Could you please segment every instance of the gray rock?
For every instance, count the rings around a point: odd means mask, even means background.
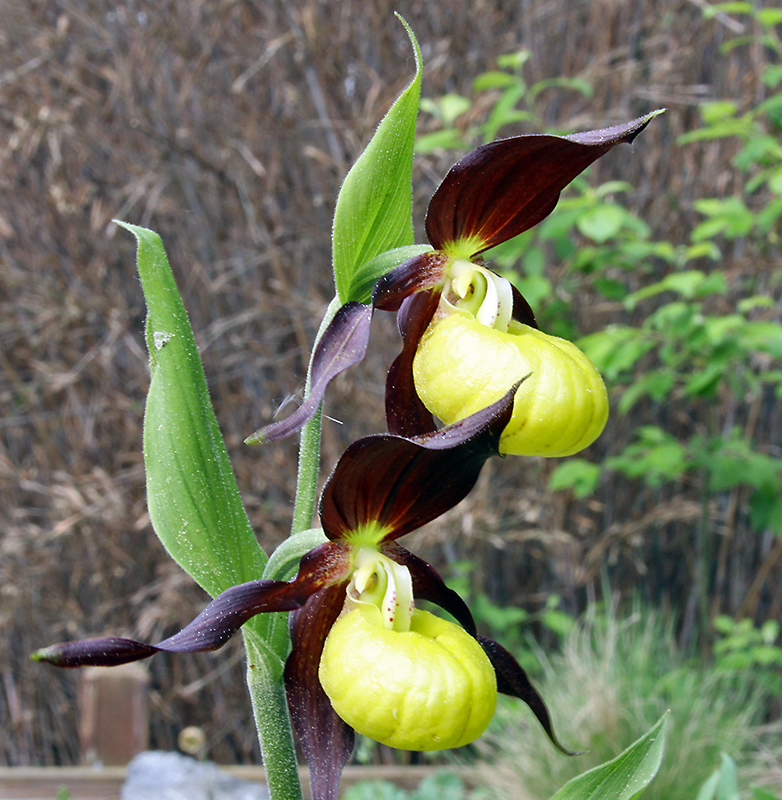
[[[121,790],[121,800],[269,800],[269,793],[264,785],[247,781],[230,775],[211,762],[203,762],[178,753],[159,751],[147,751],[136,756],[128,765],[126,779]]]

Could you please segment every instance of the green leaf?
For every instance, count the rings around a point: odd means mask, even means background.
[[[571,89],[578,92],[585,97],[592,97],[594,93],[594,89],[591,83],[582,79],[574,78],[561,77],[542,80],[533,84],[530,88],[530,93],[532,97],[536,97],[541,92],[549,88]]]
[[[438,150],[460,150],[467,149],[467,145],[457,129],[444,129],[420,136],[416,139],[414,151],[421,154],[428,154]]]
[[[730,13],[751,14],[753,11],[752,3],[748,2],[735,1],[733,2],[724,2],[704,7],[703,11],[704,17],[709,18],[715,16],[718,12],[725,13]]]
[[[657,773],[663,756],[669,711],[643,736],[615,759],[582,774],[571,780],[553,796],[552,800],[631,800],[636,799]]]
[[[290,536],[282,542],[270,556],[263,573],[264,579],[289,581],[296,574],[301,558],[311,550],[328,540],[321,528],[313,528]]]
[[[601,469],[599,465],[577,458],[568,460],[558,465],[549,478],[549,489],[555,491],[570,488],[573,492],[574,496],[581,499],[592,493],[598,485]]]
[[[118,224],[135,235],[138,244],[137,263],[148,312],[146,330],[151,376],[144,420],[144,458],[146,467],[148,507],[153,527],[171,556],[213,597],[234,584],[260,578],[267,559],[257,542],[246,515],[211,404],[205,378],[192,331],[160,238],[152,231],[122,222]]]
[[[619,206],[611,204],[600,204],[586,211],[577,221],[577,227],[582,234],[596,243],[601,244],[616,236],[621,229],[627,213]]]
[[[517,84],[518,78],[506,72],[500,71],[487,71],[477,76],[474,80],[472,86],[473,90],[477,92],[506,88]]]
[[[646,396],[657,402],[664,400],[674,387],[676,380],[676,374],[670,369],[665,367],[641,373],[628,387],[622,395],[617,405],[617,409],[620,414],[627,414],[639,399]]]
[[[343,304],[356,299],[350,292],[355,273],[363,265],[385,251],[413,243],[412,208],[412,162],[422,69],[422,61],[419,47],[412,31],[405,21],[397,15],[407,31],[415,53],[416,73],[412,82],[390,108],[364,151],[346,176],[337,200],[333,228],[333,266],[338,297]]]
[[[365,303],[369,301],[373,287],[379,279],[393,269],[412,257],[432,250],[431,245],[407,245],[382,253],[360,267],[354,274],[351,280],[349,291],[351,298],[360,302]]]
[[[759,9],[754,13],[763,26],[767,28],[771,28],[782,23],[782,8],[767,8]]]

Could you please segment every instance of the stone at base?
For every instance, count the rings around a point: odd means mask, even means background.
[[[161,751],[147,751],[136,756],[128,766],[126,779],[120,794],[121,800],[269,800],[269,793],[264,785],[248,781],[229,775],[212,762],[200,761],[181,754]]]

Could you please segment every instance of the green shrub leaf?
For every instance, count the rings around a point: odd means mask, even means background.
[[[555,794],[551,800],[631,800],[636,799],[657,773],[662,759],[667,729],[668,711],[660,720],[642,737],[616,758],[573,779]]]

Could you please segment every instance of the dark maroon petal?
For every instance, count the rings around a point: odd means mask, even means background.
[[[438,306],[440,297],[440,290],[425,291],[406,298],[399,310],[397,317],[398,326],[403,339],[403,349],[391,366],[387,375],[385,400],[388,431],[395,435],[410,437],[430,432],[436,429],[432,414],[426,408],[416,392],[413,377],[412,366],[419,342]]]
[[[413,440],[389,435],[376,435],[357,440],[343,454],[324,488],[320,504],[320,514],[324,531],[329,539],[350,539],[350,534],[373,522],[384,530],[382,541],[395,539],[431,521],[460,502],[471,490],[486,459],[498,453],[499,439],[511,416],[515,386],[502,400],[463,420],[434,433]]]
[[[475,240],[474,255],[503,242],[534,226],[553,210],[563,188],[588,166],[620,142],[631,142],[659,111],[625,124],[564,137],[545,135],[520,136],[489,143],[469,153],[451,168],[430,202],[426,220],[426,232],[431,243],[438,251],[462,240]]]
[[[286,419],[261,428],[245,440],[249,444],[261,444],[286,438],[301,429],[305,423],[315,415],[330,381],[347,368],[361,361],[366,353],[373,310],[372,306],[354,302],[350,302],[341,307],[324,333],[313,354],[311,389],[301,406]]]
[[[497,678],[498,692],[522,699],[530,708],[544,729],[552,743],[562,752],[567,755],[576,755],[581,754],[565,749],[558,740],[553,730],[549,713],[543,700],[530,681],[526,673],[513,656],[506,649],[496,642],[483,636],[476,637],[483,648],[494,668]]]
[[[288,583],[279,581],[257,580],[231,587],[216,598],[183,630],[156,645],[152,645],[125,638],[107,637],[83,640],[53,645],[33,653],[33,659],[61,667],[98,666],[112,666],[148,657],[159,651],[174,652],[202,652],[218,649],[251,617],[264,612],[293,610],[301,607],[310,595],[322,586],[322,582],[310,579]]]
[[[319,682],[318,670],[325,639],[344,606],[347,581],[325,589],[312,596],[303,608],[290,616],[292,651],[285,665],[285,682],[291,718],[299,737],[304,754],[310,769],[310,783],[313,800],[336,800],[342,769],[352,753],[354,745],[354,731],[337,716]]]
[[[41,649],[31,655],[32,660],[64,668],[72,668],[90,665],[97,666],[115,666],[146,658],[157,652],[157,648],[134,640],[115,637],[102,637],[57,644]]]
[[[478,412],[459,421],[432,432],[413,437],[412,441],[432,450],[450,449],[464,443],[467,452],[475,449],[478,453],[491,450],[494,455],[500,437],[511,418],[513,409],[513,402],[517,389],[527,376],[514,384],[502,398]]]
[[[327,586],[343,582],[350,569],[349,547],[343,542],[328,542],[315,548],[302,558],[297,576],[292,582],[257,580],[231,587],[214,599],[192,622],[179,632],[156,645],[152,645],[125,638],[107,637],[83,640],[53,645],[38,651],[32,656],[34,660],[46,662],[58,667],[101,666],[112,666],[145,658],[161,651],[182,653],[211,651],[220,648],[250,618],[260,613],[290,611],[301,608],[313,594]]]
[[[428,563],[403,547],[396,542],[388,542],[383,545],[382,552],[390,558],[398,563],[409,568],[412,579],[414,597],[418,600],[425,600],[441,607],[454,617],[468,633],[476,637],[476,627],[471,612],[462,598],[453,590],[447,587],[439,573]]]
[[[446,265],[452,260],[449,255],[435,251],[430,251],[407,260],[391,271],[378,281],[372,293],[372,301],[375,308],[390,311],[398,310],[404,299],[417,292],[438,287],[443,283]]]

